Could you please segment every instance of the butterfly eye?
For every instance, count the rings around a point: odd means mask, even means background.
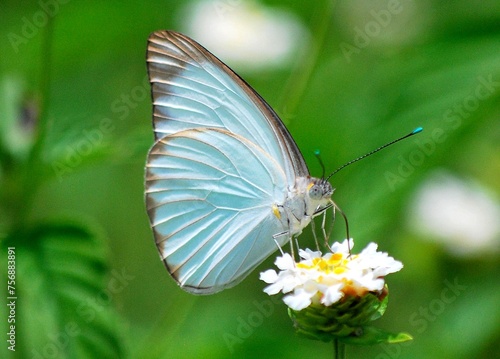
[[[310,188],[309,193],[309,197],[312,199],[316,200],[321,199],[322,195],[321,190],[321,188],[319,184],[315,184]]]
[[[332,195],[334,190],[333,189],[329,182],[322,180],[315,183],[310,187],[309,192],[309,197],[314,200],[319,200],[324,198],[328,198]]]

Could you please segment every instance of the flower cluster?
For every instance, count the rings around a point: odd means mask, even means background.
[[[276,259],[275,264],[280,270],[279,274],[274,270],[268,270],[260,274],[260,279],[269,284],[264,290],[270,296],[280,292],[287,294],[283,299],[286,305],[297,312],[312,305],[330,306],[344,298],[362,297],[369,293],[382,293],[385,283],[384,278],[387,274],[397,272],[403,267],[402,263],[391,257],[386,253],[377,251],[377,244],[371,242],[360,254],[349,254],[355,242],[351,239],[340,243],[334,243],[331,248],[333,252],[322,255],[320,251],[300,250],[299,254],[302,260],[296,264],[290,255],[286,254]]]

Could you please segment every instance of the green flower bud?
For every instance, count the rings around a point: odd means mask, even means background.
[[[363,335],[363,327],[367,325],[372,321],[380,317],[385,309],[386,303],[385,299],[387,295],[387,285],[380,294],[368,293],[363,296],[346,296],[341,300],[329,306],[327,306],[317,303],[313,303],[306,308],[299,311],[289,308],[288,313],[293,322],[297,333],[308,338],[328,342],[336,338],[355,337]]]

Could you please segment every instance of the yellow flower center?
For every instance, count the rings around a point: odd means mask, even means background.
[[[351,256],[349,259],[345,258],[343,253],[334,253],[330,258],[326,259],[322,257],[318,258],[313,258],[310,265],[303,262],[297,263],[297,268],[310,269],[315,269],[328,274],[332,273],[337,274],[342,274],[347,270],[347,266],[350,260],[355,259],[356,255]]]

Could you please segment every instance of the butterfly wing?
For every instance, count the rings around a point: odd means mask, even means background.
[[[272,235],[285,231],[285,226],[273,212],[273,203],[284,201],[286,192],[286,177],[278,163],[258,146],[240,136],[223,129],[193,129],[166,136],[157,141],[149,153],[146,176],[146,190],[147,206],[159,252],[170,273],[185,290],[198,294],[210,294],[235,285],[277,248]],[[276,239],[281,246],[289,239],[286,235]]]
[[[242,79],[211,53],[195,41],[181,34],[170,31],[159,31],[152,34],[149,38],[147,56],[149,78],[152,85],[153,108],[153,123],[156,140],[179,131],[196,128],[221,128],[250,140],[267,152],[284,169],[288,184],[294,184],[296,176],[307,176],[309,173],[303,157],[293,139],[278,116],[264,100]]]

